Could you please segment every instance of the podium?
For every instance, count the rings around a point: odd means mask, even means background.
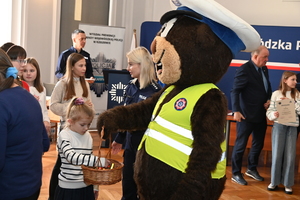
[[[107,86],[108,90],[107,109],[109,109],[115,107],[115,106],[124,105],[124,95],[129,81],[132,79],[129,72],[126,70],[103,69],[103,71],[104,81]],[[118,133],[115,133],[111,135],[111,140],[109,139],[108,138],[105,142],[105,147],[108,148],[110,143],[111,143],[117,134]]]

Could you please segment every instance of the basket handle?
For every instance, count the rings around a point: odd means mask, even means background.
[[[101,153],[101,145],[103,140],[104,132],[104,126],[103,126],[101,131],[100,134],[99,146],[98,151],[98,158],[95,164],[96,167],[103,167],[101,161],[100,163]],[[111,142],[111,133],[109,136],[109,141],[110,141],[109,145],[109,149],[106,156],[104,157],[107,158],[111,158],[111,151],[112,147]]]

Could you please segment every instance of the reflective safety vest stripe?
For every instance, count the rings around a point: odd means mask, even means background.
[[[213,88],[218,88],[213,84],[207,83],[189,87],[184,90],[171,99],[171,100],[163,105],[159,113],[149,124],[148,128],[145,133],[139,147],[145,142],[145,149],[148,154],[185,173],[189,159],[189,157],[192,151],[193,136],[191,130],[191,124],[190,119],[195,105],[201,96],[209,90]],[[221,178],[225,175],[226,165],[225,151],[227,150],[225,140],[221,145],[223,153],[221,158],[216,168],[212,173],[212,178]],[[174,86],[171,86],[166,89],[159,99],[153,112],[153,116],[155,114],[159,106],[165,97],[173,90]]]

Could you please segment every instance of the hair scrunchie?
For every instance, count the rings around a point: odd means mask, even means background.
[[[74,105],[83,105],[84,103],[84,102],[83,98],[78,98],[74,101]]]
[[[14,67],[8,67],[6,74],[6,78],[9,78],[10,76],[14,77],[15,80],[17,77],[18,70]]]

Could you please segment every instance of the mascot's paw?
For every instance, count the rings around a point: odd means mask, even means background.
[[[117,131],[116,125],[114,125],[113,120],[106,120],[104,119],[108,119],[103,116],[103,114],[104,116],[106,112],[102,114],[98,117],[97,124],[97,128],[98,132],[103,139],[107,139],[110,134],[118,132]]]

